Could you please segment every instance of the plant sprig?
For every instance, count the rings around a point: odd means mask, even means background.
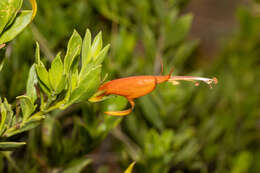
[[[26,94],[17,97],[17,99],[20,104],[18,109],[21,108],[21,113],[16,112],[16,116],[7,100],[0,99],[1,122],[0,123],[0,137],[9,137],[22,132],[27,131],[38,126],[45,117],[52,111],[56,109],[63,110],[73,104],[84,101],[91,97],[97,89],[100,83],[100,76],[102,67],[102,63],[109,49],[109,44],[102,49],[102,36],[101,32],[91,41],[91,33],[87,28],[83,43],[81,37],[75,30],[73,33],[67,45],[67,51],[63,62],[59,52],[50,65],[52,66],[47,70],[43,62],[41,61],[39,44],[36,42],[35,62],[30,69],[26,87]],[[19,142],[15,145],[10,143],[10,147],[15,147],[20,146]],[[37,100],[41,100],[38,105]]]

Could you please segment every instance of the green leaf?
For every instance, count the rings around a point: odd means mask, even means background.
[[[6,128],[6,124],[5,126],[6,123],[7,111],[2,103],[1,104],[0,106],[1,116],[0,131],[0,137],[2,135]],[[0,101],[1,103],[1,99]]]
[[[103,123],[102,123],[98,126],[99,127],[93,130],[95,131],[91,133],[95,136],[100,136],[100,135],[104,137],[105,136],[109,133],[110,130],[114,128],[121,122],[123,118],[121,117],[110,116],[104,115],[104,119]],[[128,103],[127,99],[124,98],[126,97],[118,96],[114,96],[116,97],[111,97],[111,98],[105,101],[104,102],[104,109],[102,109],[102,113],[104,111],[108,111],[121,110],[126,109],[127,103]]]
[[[164,4],[165,6],[164,1],[158,0],[153,0],[153,4],[154,4],[153,6],[155,7],[155,11],[157,14],[159,18],[159,19],[163,21],[165,18],[165,16],[169,15],[169,11],[168,10],[166,11],[164,6]]]
[[[7,98],[6,100],[5,98],[3,103],[0,97],[0,110],[1,116],[0,131],[0,135],[1,137],[3,133],[4,133],[6,129],[12,125],[13,117],[13,113],[11,105],[8,103]]]
[[[95,58],[93,59],[95,60],[97,59],[97,55],[98,55],[102,47],[102,32],[99,32],[98,34],[94,39],[93,43],[91,47],[91,57]]]
[[[43,91],[43,92],[49,96],[51,95],[51,93],[49,89],[44,83],[39,80],[38,83],[40,87]],[[41,98],[42,98],[42,97],[41,96]],[[44,99],[43,98],[43,100],[44,100]]]
[[[13,22],[15,19],[17,15],[21,9],[23,2],[23,0],[10,0],[9,3],[11,2],[10,6],[11,5],[13,8],[17,8],[13,10],[15,10],[11,18],[8,23],[5,27],[5,29],[9,27],[9,26],[13,24]]]
[[[82,81],[84,77],[85,79],[85,74],[88,73],[91,68],[90,65],[91,64],[95,66],[100,65],[103,61],[109,49],[110,45],[108,45],[104,48],[102,50],[102,34],[100,31],[99,33],[94,39],[92,46],[91,43],[91,34],[89,30],[87,30],[83,41],[82,52],[82,67],[80,71],[79,78],[80,81]]]
[[[6,123],[7,127],[11,126],[13,120],[13,116],[14,114],[12,109],[12,105],[8,103],[7,99],[5,97],[3,104],[6,110],[7,110],[7,114]]]
[[[37,94],[35,86],[37,83],[38,82],[37,77],[35,66],[35,65],[34,63],[30,69],[28,78],[27,82],[26,91],[26,95],[29,96],[32,102],[33,104],[37,98]]]
[[[145,118],[157,128],[161,130],[164,128],[164,125],[162,120],[160,116],[160,113],[154,102],[153,103],[151,95],[146,95],[148,96],[141,97],[138,101],[141,103]]]
[[[0,150],[8,150],[15,149],[22,146],[26,145],[26,143],[24,142],[0,142]]]
[[[0,12],[1,10],[0,17],[0,36],[1,34],[1,33],[8,25],[12,23],[13,19],[15,18],[17,13],[20,9],[22,5],[23,1],[21,0],[1,0],[0,3]]]
[[[187,14],[187,15],[182,16],[176,20],[177,21],[173,24],[168,24],[171,26],[166,27],[166,36],[167,34],[166,41],[166,47],[171,46],[175,46],[185,39],[190,29],[193,17],[191,14]]]
[[[34,114],[33,113],[33,117],[32,115],[28,120],[29,123],[37,122],[42,120],[46,118],[47,117],[43,114],[45,113],[40,111],[38,112]]]
[[[247,151],[243,151],[241,152],[240,152],[238,156],[235,159],[234,164],[232,168],[232,173],[242,173],[249,172],[250,166],[252,163],[252,161],[253,157],[251,153]]]
[[[70,77],[71,85],[71,91],[72,91],[78,86],[79,82],[78,78],[79,78],[78,70],[78,66],[79,58],[76,58],[73,63],[71,67],[71,73]]]
[[[78,85],[78,77],[79,79],[78,74],[78,69],[75,69],[73,73],[72,71],[71,80],[71,90],[73,91]]]
[[[91,159],[81,158],[82,159],[73,160],[68,166],[66,169],[64,169],[63,173],[79,173],[88,165],[93,161]]]
[[[97,129],[94,129],[96,130],[92,132],[92,136],[93,134],[96,138],[98,136],[105,137],[110,131],[111,130],[117,126],[118,126],[121,121],[122,121],[122,117],[109,116],[105,115],[104,118],[104,122],[99,125]]]
[[[192,128],[185,128],[185,129],[177,133],[175,137],[174,144],[173,142],[173,147],[175,150],[179,150],[186,142],[194,136],[194,129]]]
[[[37,74],[38,80],[39,78],[38,83],[42,89],[46,94],[50,95],[50,89],[51,87],[49,83],[49,75],[43,63],[40,58],[40,50],[38,42],[36,42],[35,59],[36,64],[35,66]]]
[[[4,58],[0,64],[0,71],[1,71],[5,62],[5,60]]]
[[[51,88],[49,80],[49,74],[44,65],[41,61],[38,65],[37,63],[36,66],[37,75],[40,80],[46,87],[50,89]]]
[[[132,173],[133,168],[135,164],[135,162],[134,162],[130,164],[128,168],[123,172],[125,173]]]
[[[108,51],[110,47],[109,43],[108,45],[103,48],[98,54],[95,61],[95,64],[98,65],[102,63],[104,59],[107,54]]]
[[[39,44],[40,43],[36,42],[36,46],[35,55],[35,63],[39,65],[42,63],[40,59],[40,51]]]
[[[58,95],[58,88],[60,85],[60,83],[64,83],[64,81],[61,81],[63,79],[64,80],[63,75],[64,71],[64,67],[60,57],[60,53],[59,53],[52,62],[51,67],[49,70],[49,80],[52,88]],[[63,89],[64,88],[59,88],[59,91]],[[62,86],[64,86],[63,84]]]
[[[91,46],[91,34],[89,30],[90,29],[87,29],[85,34],[82,46],[82,69],[86,68],[87,64],[91,61],[91,55],[90,57],[91,51],[90,52]]]
[[[67,81],[67,78],[65,74],[63,74],[60,81],[58,87],[57,85],[56,91],[57,95],[59,92],[60,94],[62,90],[63,91],[65,89]]]
[[[79,74],[78,77],[79,82],[80,82],[85,79],[86,74],[88,74],[91,70],[92,69],[96,66],[95,65],[92,59],[87,66],[86,64],[86,67],[82,68],[81,69]]]
[[[70,39],[67,47],[67,51],[64,59],[64,68],[67,75],[68,75],[69,72],[74,59],[80,54],[81,44],[82,44],[82,40],[80,36],[75,29]]]
[[[80,83],[78,87],[73,90],[71,95],[70,102],[71,103],[75,103],[77,102],[86,100],[92,96],[97,89],[99,85],[100,80],[101,66],[97,66],[97,67],[91,69],[89,73],[85,75],[85,77]]]
[[[180,71],[183,65],[187,62],[187,58],[191,55],[192,55],[192,54],[198,46],[199,45],[199,41],[197,40],[193,40],[191,41],[183,43],[180,47],[179,46],[174,57],[173,61],[174,67],[175,67]]]
[[[164,130],[160,135],[155,129],[151,129],[146,135],[145,139],[144,148],[145,155],[146,155],[151,158],[158,158],[162,157],[167,154],[170,154],[171,148],[171,146],[173,142],[174,136],[173,131],[169,130]]]
[[[24,124],[19,128],[11,128],[7,130],[6,131],[4,134],[4,136],[8,137],[12,136],[16,134],[22,133],[22,132],[30,130],[40,125],[41,122],[40,121],[45,117],[43,116],[36,116],[38,117],[33,117],[29,118],[30,120],[31,121],[26,121],[25,124]]]
[[[115,111],[120,110],[127,109],[128,102],[126,98],[122,96],[114,96],[108,99],[103,102],[103,111]]]
[[[20,12],[16,18],[15,19],[12,25],[8,29],[4,31],[0,37],[0,44],[7,42],[11,40],[15,37],[21,32],[25,29],[26,26],[30,23],[32,15],[32,11],[25,10],[21,12]]]
[[[186,161],[190,159],[194,159],[197,156],[200,149],[200,145],[197,140],[198,139],[190,138],[187,142],[187,144],[184,144],[184,145],[178,153],[176,156],[175,154],[174,161],[176,164],[181,162]]]
[[[35,111],[36,105],[35,107],[31,100],[29,96],[22,95],[24,96],[18,96],[17,99],[20,99],[20,103],[23,114],[23,121],[27,120],[31,114]]]

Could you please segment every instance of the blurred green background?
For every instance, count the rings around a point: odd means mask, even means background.
[[[160,73],[160,58],[164,63],[164,74],[174,67],[174,75],[192,75],[218,78],[219,84],[212,89],[202,83],[198,88],[190,83],[182,83],[177,86],[165,83],[158,86],[156,90],[150,94],[136,100],[136,107],[131,115],[123,118],[109,117],[103,114],[104,110],[122,108],[126,107],[126,100],[120,97],[116,97],[101,103],[94,104],[86,102],[74,105],[63,111],[55,111],[46,118],[41,126],[28,132],[12,137],[16,140],[25,140],[28,145],[11,152],[2,152],[0,156],[0,172],[57,172],[120,173],[133,161],[137,162],[133,172],[142,173],[256,173],[260,172],[260,64],[260,4],[256,1],[234,1],[228,3],[224,0],[207,2],[202,1],[174,0],[131,0],[127,1],[113,0],[70,0],[42,1],[38,0],[38,12],[34,21],[27,29],[8,45],[5,55],[8,59],[0,74],[0,95],[7,98],[11,102],[15,102],[15,97],[24,93],[29,68],[34,62],[35,41],[39,42],[44,60],[48,65],[59,50],[64,55],[69,38],[75,28],[83,36],[87,27],[95,35],[102,30],[104,44],[111,44],[110,52],[104,63],[102,75],[108,75],[108,80],[135,75],[155,75]],[[25,1],[24,8],[30,8],[29,2]]]

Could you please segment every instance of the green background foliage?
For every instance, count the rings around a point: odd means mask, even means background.
[[[183,11],[189,2],[185,0],[131,0],[127,1],[111,0],[57,0],[55,1],[38,1],[38,12],[33,22],[19,35],[0,50],[1,61],[5,57],[5,63],[0,74],[0,99],[1,121],[0,128],[12,129],[0,131],[1,136],[0,172],[95,172],[100,173],[123,172],[133,161],[137,161],[133,172],[148,173],[167,173],[202,172],[229,173],[260,172],[259,124],[260,112],[259,82],[260,72],[259,68],[260,46],[259,32],[260,30],[259,5],[250,0],[248,7],[239,7],[236,11],[237,24],[232,34],[222,42],[221,48],[212,61],[202,64],[196,63],[197,52],[200,47],[200,38],[194,39],[189,38],[194,15]],[[187,75],[217,77],[220,83],[212,89],[202,83],[199,87],[184,82],[176,86],[169,83],[160,84],[151,94],[137,99],[134,111],[128,117],[113,117],[105,115],[103,111],[124,109],[128,101],[120,96],[110,98],[100,103],[91,103],[86,100],[97,90],[103,79],[107,80],[134,75],[158,75],[160,71],[160,59],[164,61],[164,74],[168,73],[173,66],[175,75]],[[22,9],[30,9],[29,1],[24,1]],[[14,108],[20,99],[20,113]],[[17,129],[17,122],[22,122]],[[36,95],[39,89],[41,95]],[[0,26],[4,26],[0,20]]]

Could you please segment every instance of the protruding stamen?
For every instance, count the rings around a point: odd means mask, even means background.
[[[217,84],[218,82],[217,78],[213,77],[215,78],[207,78],[201,77],[185,76],[173,76],[167,81],[170,82],[174,85],[178,84],[179,82],[177,81],[188,81],[195,82],[195,86],[198,86],[199,84],[198,80],[199,81],[200,81],[204,82],[210,86],[210,88],[212,88],[212,84]]]

